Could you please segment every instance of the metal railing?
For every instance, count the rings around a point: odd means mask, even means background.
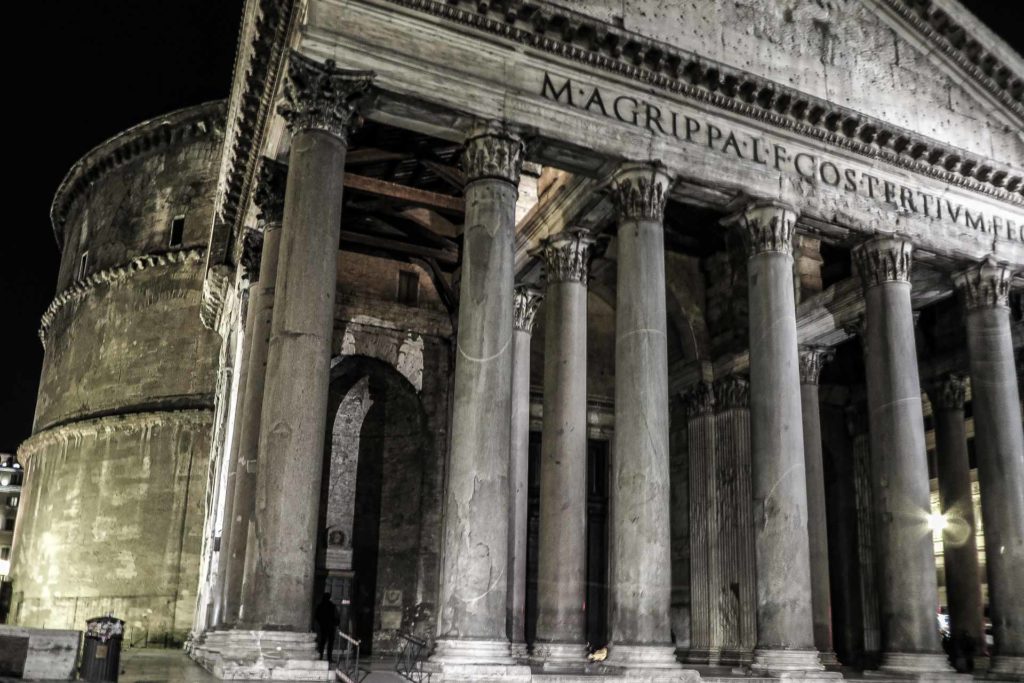
[[[395,670],[403,678],[414,683],[429,683],[431,676],[430,672],[423,671],[422,666],[427,653],[427,642],[410,634],[399,632],[399,636],[404,641],[396,661]]]
[[[338,629],[337,634],[344,646],[335,659],[336,677],[345,683],[361,683],[371,672],[360,668],[360,640],[354,638]]]

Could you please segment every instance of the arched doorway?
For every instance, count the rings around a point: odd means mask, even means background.
[[[360,639],[363,654],[395,651],[400,631],[412,631],[416,617],[414,605],[418,603],[424,464],[433,451],[423,406],[415,388],[389,364],[365,356],[349,356],[335,365],[331,382],[321,510],[321,536],[318,569],[324,588],[341,608],[343,629]]]

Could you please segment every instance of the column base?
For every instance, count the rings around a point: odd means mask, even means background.
[[[819,651],[818,653],[821,664],[827,668],[832,667],[840,667],[841,665],[834,651]]]
[[[943,654],[911,653],[896,653],[884,653],[877,675],[883,675],[897,674],[908,677],[914,680],[940,683],[946,681],[952,682],[973,680],[973,676],[969,674],[958,674],[949,663],[948,658]]]
[[[619,671],[627,677],[646,676],[654,672],[672,672],[672,675],[692,673],[698,676],[695,680],[699,680],[699,674],[683,669],[675,654],[675,647],[670,644],[666,645],[642,644],[612,644],[608,645],[609,653],[604,663],[604,668],[614,671]],[[665,680],[689,680],[691,679],[677,677]]]
[[[497,683],[505,681],[527,683],[531,680],[531,671],[529,667],[518,663],[512,654],[511,644],[506,640],[437,639],[434,653],[423,666],[423,670],[431,674],[431,683],[446,683],[450,682],[471,683]]]
[[[510,654],[512,658],[516,663],[524,665],[529,665],[530,661],[530,655],[528,645],[524,642],[510,642]]]
[[[202,643],[194,646],[191,654],[194,660],[219,679],[226,680],[263,680],[330,681],[329,663],[318,659],[315,648],[315,635],[311,633],[280,631],[246,630],[207,631]]]
[[[1000,680],[1024,680],[1024,656],[1002,655],[997,655],[992,657],[988,671],[988,677]]]
[[[832,681],[842,679],[841,673],[826,671],[821,661],[817,650],[783,650],[755,649],[753,655],[753,661],[750,668],[754,674],[782,680],[823,681]]]
[[[531,663],[545,672],[552,671],[582,671],[587,663],[588,650],[584,644],[580,643],[534,642]]]

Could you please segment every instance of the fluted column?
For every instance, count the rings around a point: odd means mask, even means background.
[[[952,637],[957,640],[965,631],[979,648],[984,644],[983,611],[980,570],[979,566],[964,408],[966,383],[961,375],[949,375],[929,389],[935,432],[936,463],[941,511],[945,518],[945,525],[942,532],[944,555],[947,600],[949,608],[950,630]]]
[[[856,247],[852,255],[865,290],[865,357],[869,418],[878,573],[883,669],[933,676],[951,670],[941,649],[936,625],[937,585],[932,539],[928,521],[930,510],[929,479],[911,297],[912,245],[899,238],[876,237]]]
[[[956,276],[955,280],[963,298],[965,308],[975,436],[975,448],[984,526],[990,610],[995,642],[991,671],[1003,674],[1024,676],[1024,437],[1010,326],[1008,300],[1011,271],[990,259]]]
[[[807,499],[793,275],[792,244],[796,218],[793,208],[773,202],[755,202],[732,219],[741,226],[748,245],[750,388],[754,518],[757,575],[757,647],[752,668],[770,673],[789,671],[820,671],[822,667],[813,643],[810,564],[807,525]]]
[[[822,366],[834,357],[834,352],[829,348],[805,347],[800,349],[800,375],[805,467],[807,484],[808,539],[810,555],[811,585],[814,643],[822,662],[827,665],[838,665],[833,646],[830,589],[829,557],[824,470],[818,382]]]
[[[244,570],[254,506],[258,463],[259,438],[274,299],[281,228],[283,218],[286,168],[269,159],[263,159],[254,198],[263,228],[260,250],[245,254],[255,281],[250,289],[250,350],[246,371],[246,381],[239,429],[235,484],[230,514],[224,522],[231,530],[229,543],[222,543],[226,567],[224,622],[230,624],[245,616],[242,612],[243,585],[246,581]]]
[[[509,580],[508,584],[507,631],[516,657],[521,658],[526,655],[525,626],[526,570],[528,523],[529,424],[530,396],[530,358],[532,330],[537,310],[543,297],[540,291],[528,285],[520,285],[515,288],[513,303],[513,362],[511,396],[511,437],[509,479]]]
[[[672,178],[656,165],[627,165],[619,170],[612,181],[612,195],[618,216],[617,249],[615,387],[615,424],[612,487],[611,587],[612,599],[610,663],[637,668],[677,667],[670,632],[671,575],[666,312],[663,220],[665,203]]]
[[[332,62],[322,64],[293,52],[289,59],[284,105],[281,110],[292,133],[281,240],[260,428],[258,473],[255,513],[255,563],[251,590],[246,591],[245,623],[288,631],[309,631],[311,622],[318,512],[326,418],[345,157],[349,131],[354,118],[356,100],[369,89],[372,73],[336,71]]]
[[[584,604],[586,600],[587,488],[587,281],[592,239],[584,230],[558,233],[544,242],[540,250],[546,280],[545,303],[544,402],[541,460],[540,465],[538,601],[537,633],[534,654],[549,669],[585,662],[586,649]]]
[[[505,622],[506,615],[513,320],[513,236],[517,187],[523,154],[523,142],[507,129],[493,125],[474,129],[466,141],[463,157],[466,178],[465,197],[466,208],[455,372],[451,446],[445,506],[443,558],[439,610],[439,634],[434,659],[446,666],[512,664]]]

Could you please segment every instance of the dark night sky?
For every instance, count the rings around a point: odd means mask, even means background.
[[[8,57],[8,117],[5,245],[0,249],[0,310],[4,312],[2,332],[4,354],[0,354],[0,452],[12,452],[30,433],[43,351],[36,334],[40,317],[54,295],[58,254],[48,215],[53,193],[70,166],[90,148],[129,126],[165,112],[201,102],[227,97],[243,0],[52,0],[14,4],[25,16],[7,23],[31,33],[33,48]],[[964,3],[1020,52],[1024,52],[1024,23],[1019,3],[994,0],[975,0]]]

